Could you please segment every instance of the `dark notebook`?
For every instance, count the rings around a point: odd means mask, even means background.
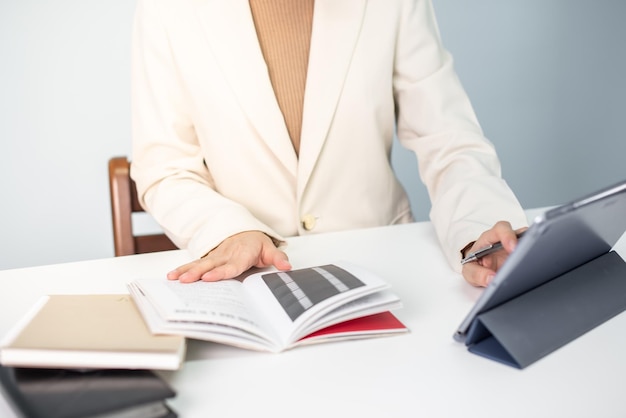
[[[29,418],[42,418],[115,417],[119,416],[148,418],[153,417],[171,418],[178,416],[165,403],[165,399],[175,396],[173,389],[154,372],[147,370],[90,370],[86,371],[59,369],[16,368],[0,366],[0,381],[4,395],[17,413]]]

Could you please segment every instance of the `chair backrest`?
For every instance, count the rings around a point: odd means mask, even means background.
[[[108,166],[110,195],[112,214],[115,256],[119,256],[169,250],[177,248],[165,234],[134,235],[132,214],[144,211],[138,200],[135,182],[130,178],[130,161],[125,157],[114,157],[109,160]]]

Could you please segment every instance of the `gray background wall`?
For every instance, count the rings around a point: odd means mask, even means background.
[[[0,0],[0,270],[113,256],[106,164],[110,156],[130,153],[129,78],[130,31],[135,3],[131,1],[59,0]],[[626,135],[623,128],[626,117],[626,49],[625,2],[621,0],[434,0],[444,43],[455,57],[457,70],[471,98],[486,135],[495,143],[503,164],[503,174],[525,207],[530,208],[559,204],[593,190],[626,178]],[[426,220],[429,204],[412,155],[401,149],[394,149],[393,160],[401,180],[409,192],[417,219]],[[153,229],[150,221],[142,220],[142,228]]]

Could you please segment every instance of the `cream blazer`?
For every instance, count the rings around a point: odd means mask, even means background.
[[[430,0],[316,0],[305,94],[300,155],[296,156],[272,88],[247,0],[139,0],[134,28],[132,58],[132,111],[133,145],[131,174],[137,184],[140,200],[174,242],[197,257],[208,252],[228,236],[246,230],[260,230],[281,241],[283,237],[407,222],[412,220],[409,202],[390,165],[390,152],[395,131],[402,145],[415,152],[422,182],[427,186],[432,204],[431,219],[448,260],[459,271],[460,249],[499,219],[509,219],[517,228],[527,221],[512,191],[501,178],[498,158],[491,143],[485,139],[469,101],[454,72],[451,56],[442,48]]]

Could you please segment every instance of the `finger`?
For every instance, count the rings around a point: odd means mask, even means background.
[[[495,271],[481,265],[476,262],[472,262],[464,265],[462,271],[463,276],[466,280],[466,281],[474,286],[481,287],[486,287],[491,281],[495,275]]]
[[[292,268],[292,266],[288,259],[287,255],[283,252],[279,251],[275,257],[274,260],[273,265],[279,270],[285,271],[293,269]]]
[[[497,239],[501,242],[503,247],[507,253],[511,253],[515,248],[517,244],[518,238],[517,233],[526,228],[523,228],[517,231],[513,230],[511,224],[507,222],[502,221],[495,224],[493,229],[497,235]]]
[[[263,251],[260,257],[259,262],[255,267],[264,267],[273,266],[280,270],[284,271],[289,270],[292,268],[291,264],[286,253],[279,249],[275,247],[272,242],[271,246],[264,247]]]
[[[509,222],[503,221],[499,221],[481,235],[477,241],[481,241],[481,243],[488,244],[492,244],[502,240],[502,238],[510,237],[512,235],[514,236],[515,234]]]
[[[195,282],[202,279],[203,275],[215,268],[215,264],[212,260],[202,259],[197,261],[190,268],[179,276],[179,281],[184,283],[188,283]]]
[[[226,263],[216,267],[202,274],[200,278],[202,281],[211,282],[235,278],[240,275],[252,266],[244,266],[233,263]]]
[[[504,263],[508,257],[508,253],[504,250],[502,250],[495,253],[488,255],[477,260],[477,264],[483,267],[493,271],[498,271]]]
[[[529,228],[525,227],[514,231],[512,235],[508,231],[505,237],[501,239],[502,244],[504,249],[510,254],[517,246],[519,239],[519,234]]]
[[[177,269],[171,271],[166,274],[166,278],[171,281],[178,280],[180,275],[183,273]]]
[[[197,259],[196,261],[182,265],[169,272],[168,272],[166,276],[168,280],[178,280],[180,276],[192,268],[198,261]]]
[[[185,265],[178,269],[180,273],[178,277],[179,282],[189,283],[201,280],[202,276],[208,272],[214,269],[222,263],[219,258],[210,255]]]
[[[477,240],[472,248],[472,251],[498,242],[502,243],[504,250],[508,253],[512,252],[517,243],[517,237],[516,233],[512,228],[510,223],[505,221],[500,221],[487,231],[483,232]]]

